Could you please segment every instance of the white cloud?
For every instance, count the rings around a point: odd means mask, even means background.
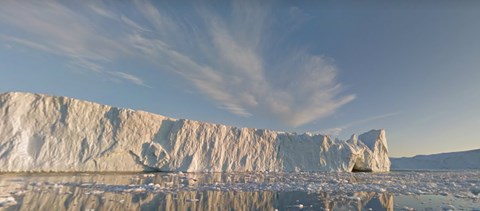
[[[58,2],[12,1],[0,7],[0,25],[6,25],[26,34],[22,38],[3,33],[2,39],[50,53],[68,57],[71,65],[87,69],[96,73],[141,85],[145,85],[142,79],[129,73],[108,70],[107,66],[124,58],[132,58],[145,60],[159,69],[173,71],[186,80],[195,89],[214,100],[218,107],[229,111],[234,114],[246,117],[258,114],[266,115],[292,126],[299,126],[331,115],[339,108],[354,99],[355,95],[342,95],[343,87],[336,79],[338,70],[327,56],[310,54],[305,46],[294,48],[280,48],[281,42],[275,38],[277,32],[273,31],[275,11],[269,10],[271,2],[259,1],[233,1],[231,11],[227,12],[228,16],[217,14],[218,11],[201,4],[195,5],[187,12],[166,10],[170,7],[156,7],[148,1],[135,0],[131,6],[136,12],[125,13],[107,8],[100,2],[88,2],[84,8],[78,8],[74,11]],[[286,15],[290,18],[303,18],[291,23],[300,23],[305,17],[299,8],[293,8]],[[276,53],[276,57],[269,56]]]
[[[398,112],[394,112],[390,113],[384,114],[370,117],[354,121],[344,125],[332,128],[327,129],[322,131],[320,131],[317,133],[324,134],[325,134],[333,136],[337,136],[343,131],[354,126],[367,123],[372,121],[386,118],[397,115],[400,113]]]
[[[16,43],[30,48],[39,50],[47,52],[54,54],[57,54],[57,52],[47,46],[44,45],[36,42],[20,38],[14,37],[7,35],[0,34],[0,39],[5,41],[10,42]]]
[[[135,84],[138,85],[145,86],[151,88],[150,86],[146,85],[143,81],[143,80],[138,77],[124,72],[116,71],[107,71],[106,73],[113,76],[120,78]]]
[[[106,17],[106,18],[115,19],[117,18],[116,14],[110,11],[106,10],[105,10],[100,6],[97,5],[93,3],[91,3],[87,5],[92,11],[99,15]],[[96,2],[99,3],[101,2]]]
[[[79,13],[55,1],[42,2],[30,1],[5,1],[0,8],[0,26],[8,27],[18,31],[16,34],[10,34],[0,30],[0,39],[25,46],[31,48],[64,57],[69,59],[68,66],[89,71],[117,80],[127,81],[139,85],[146,86],[143,80],[131,74],[107,70],[106,64],[110,63],[122,56],[127,54],[128,48],[121,45],[118,41],[109,37],[102,33],[103,29],[103,25],[95,25],[88,16]],[[115,18],[114,14],[110,11],[101,8],[89,3],[87,7],[100,15]],[[17,36],[21,33],[21,37]]]
[[[122,22],[134,29],[137,29],[138,30],[147,32],[151,30],[146,29],[142,26],[134,21],[123,15],[121,15],[120,18]]]

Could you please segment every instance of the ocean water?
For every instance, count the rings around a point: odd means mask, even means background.
[[[293,173],[144,173],[100,173],[50,174],[0,174],[0,210],[203,210],[476,210],[480,210],[480,171],[400,171],[385,173],[311,173],[307,172]]]

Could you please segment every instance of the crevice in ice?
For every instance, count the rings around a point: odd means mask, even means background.
[[[172,133],[172,128],[173,128],[176,121],[165,119],[164,121],[163,119],[160,127],[155,135],[154,134],[153,142],[162,145],[162,146],[166,151],[170,151],[172,150],[171,145],[169,142],[170,138],[170,136],[173,132]]]
[[[130,149],[129,153],[134,159],[136,163],[140,165],[144,168],[143,171],[146,172],[163,172],[159,169],[161,168],[157,168],[146,165],[143,163],[141,158],[136,154],[132,151]]]
[[[88,156],[90,150],[90,146],[86,138],[84,138],[81,143],[81,149],[79,153],[79,159],[81,163],[85,163],[92,158],[90,157],[92,156]]]
[[[45,138],[39,135],[35,135],[30,138],[29,139],[28,148],[28,152],[31,157],[35,159],[37,159],[41,153],[42,152],[42,148],[45,143]]]
[[[117,108],[113,107],[112,106],[106,114],[105,112],[105,120],[106,118],[109,122],[111,126],[112,130],[112,137],[117,137],[118,132],[118,128],[120,128],[121,123],[120,114],[120,110]]]
[[[142,163],[145,165],[150,167],[155,166],[162,166],[168,162],[170,158],[166,151],[164,150],[160,144],[152,142],[153,143],[144,143],[142,146],[142,153],[141,151],[142,159]]]
[[[355,165],[351,172],[372,172],[372,170],[359,168],[355,168],[357,167]]]
[[[68,114],[68,104],[66,102],[64,97],[60,97],[59,99],[60,107],[59,112],[60,110],[60,122],[65,125],[68,125],[68,120],[67,122]]]
[[[352,172],[372,172],[374,171],[370,168],[366,168],[364,158],[363,156],[357,155],[354,165],[351,171]]]

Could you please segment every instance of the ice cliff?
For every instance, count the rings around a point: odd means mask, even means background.
[[[384,130],[373,130],[359,136],[354,135],[349,141],[334,141],[329,136],[304,134],[300,135],[261,129],[241,128],[181,119],[174,119],[141,111],[117,108],[69,98],[26,93],[13,92],[0,94],[0,172],[73,172],[156,171],[217,172],[250,171],[389,171],[390,165],[386,139]]]

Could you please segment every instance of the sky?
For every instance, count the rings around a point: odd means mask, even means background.
[[[126,108],[142,110],[167,116],[243,127],[268,129],[300,133],[309,132],[326,134],[342,139],[348,139],[353,133],[360,134],[369,130],[382,128],[386,130],[390,156],[396,157],[475,149],[480,148],[480,75],[480,1],[399,1],[395,2],[375,1],[244,1],[201,1],[28,1],[5,0],[0,3],[0,92],[19,91],[65,96]]]

